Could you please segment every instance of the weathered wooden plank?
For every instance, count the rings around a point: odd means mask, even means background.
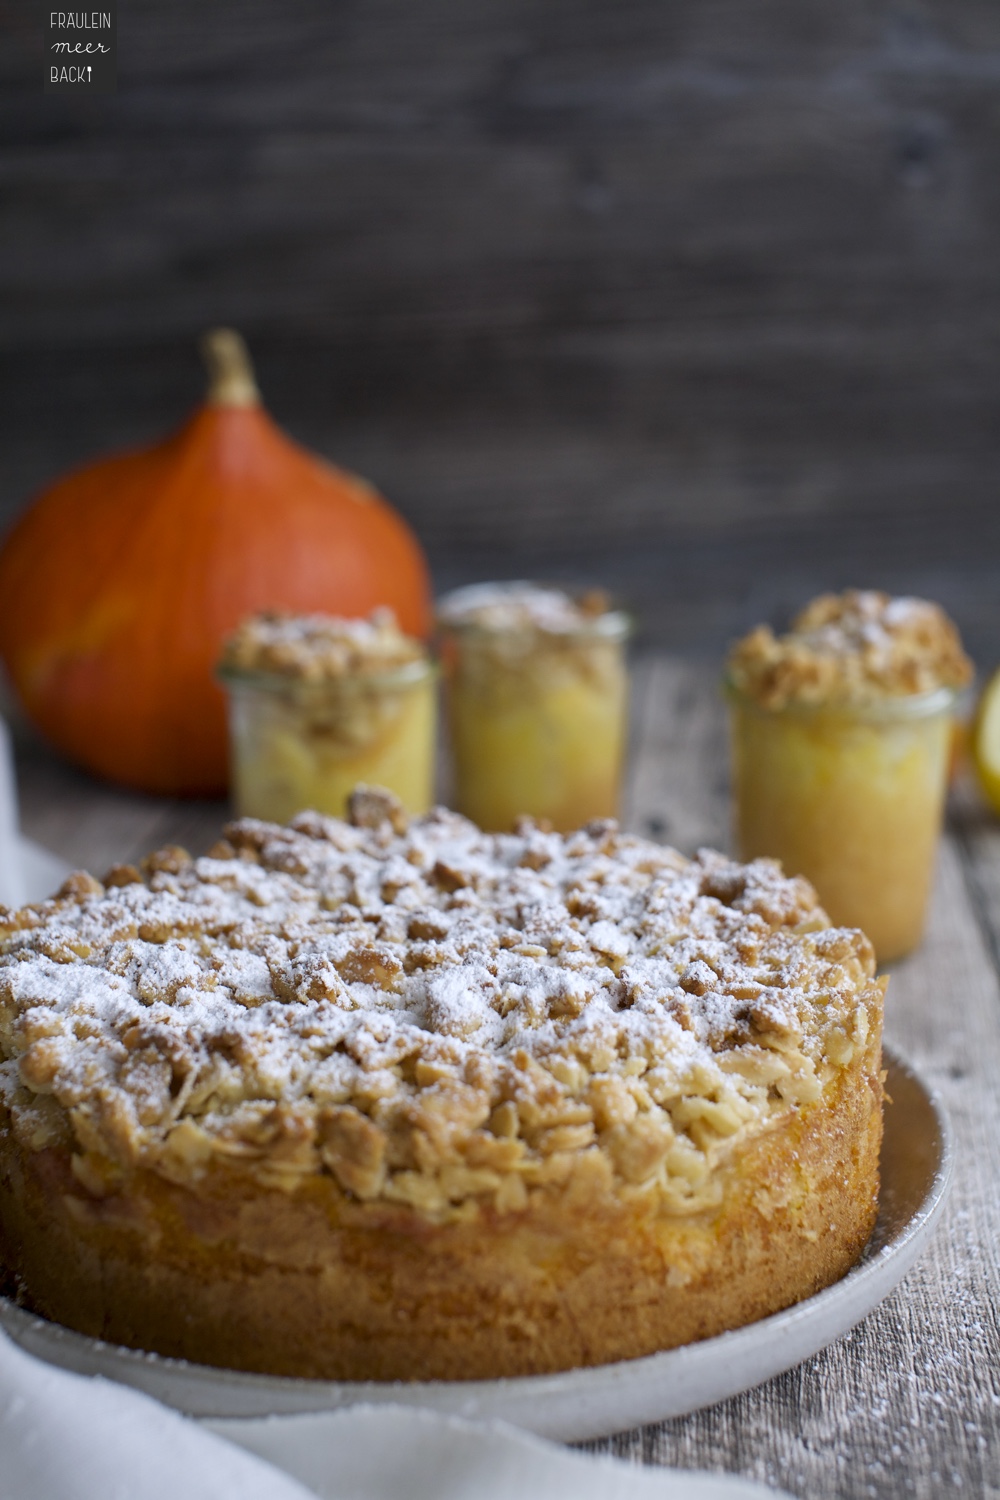
[[[0,513],[8,515],[45,476],[95,450],[157,433],[195,398],[189,341],[206,321],[237,320],[253,336],[275,410],[322,450],[372,474],[411,514],[435,552],[494,558],[519,537],[526,551],[661,540],[770,523],[771,532],[836,515],[857,526],[881,515],[911,548],[922,518],[941,512],[955,537],[980,539],[991,518],[998,449],[993,331],[1000,308],[1000,204],[993,161],[1000,67],[1000,12],[982,0],[895,6],[798,0],[688,4],[432,0],[417,11],[400,0],[332,6],[321,0],[142,1],[122,17],[119,95],[81,104],[44,95],[33,25],[11,15],[0,102],[0,289],[7,438],[0,453]],[[949,531],[931,526],[921,556],[930,564]]]
[[[978,916],[995,964],[1000,970],[1000,820],[995,812],[989,808],[969,769],[959,782],[952,796],[951,819],[963,858],[969,895]]]
[[[122,39],[120,94],[85,111],[40,93],[33,55],[11,63],[6,198],[19,252],[12,266],[21,296],[6,311],[13,336],[127,337],[181,324],[219,300],[254,321],[371,332],[406,325],[523,326],[687,317],[709,283],[716,310],[732,323],[751,291],[794,319],[832,305],[805,291],[852,282],[881,323],[936,275],[960,279],[971,297],[995,291],[988,246],[997,206],[989,187],[989,144],[1000,28],[981,4],[932,5],[897,22],[856,1],[831,18],[818,1],[771,6],[750,25],[738,0],[668,14],[652,0],[620,5],[526,7],[511,0],[469,8],[446,0],[421,11],[420,26],[404,5],[179,8],[160,3],[137,8]],[[56,228],[75,229],[71,252]]]
[[[704,844],[725,849],[729,841],[727,742],[724,706],[710,669],[674,658],[653,655],[642,665],[641,694],[636,706],[634,738],[626,819],[631,830],[673,845],[688,855]]]
[[[79,868],[86,868],[100,876],[113,864],[133,860],[140,848],[144,854],[158,842],[156,835],[164,816],[163,804],[157,799],[134,796],[85,776],[35,748],[18,756],[18,778],[22,832]]]
[[[164,843],[178,843],[200,854],[216,839],[228,814],[225,802],[185,802],[133,794],[97,781],[62,762],[34,743],[21,741],[17,758],[21,831],[77,867],[88,869],[99,876],[116,863],[135,862]]]

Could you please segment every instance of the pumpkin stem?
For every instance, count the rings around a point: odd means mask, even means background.
[[[250,407],[260,404],[260,397],[250,356],[242,336],[234,330],[226,328],[216,328],[205,332],[200,341],[200,350],[209,374],[208,404],[223,407]]]

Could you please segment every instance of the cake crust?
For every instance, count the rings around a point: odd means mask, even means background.
[[[810,888],[762,860],[746,867],[707,853],[692,861],[601,824],[563,838],[526,824],[514,835],[489,837],[442,811],[409,825],[382,794],[360,794],[349,825],[311,815],[287,829],[245,821],[228,829],[228,843],[200,862],[169,850],[105,886],[80,878],[48,906],[9,916],[0,971],[0,1255],[31,1307],[87,1334],[212,1364],[291,1375],[347,1379],[467,1379],[542,1372],[642,1355],[713,1334],[789,1305],[842,1275],[864,1247],[877,1213],[882,988],[862,934],[830,928]]]
[[[330,1178],[316,1180],[293,1197],[238,1181],[215,1180],[194,1191],[148,1176],[135,1180],[124,1195],[96,1203],[83,1200],[64,1156],[22,1153],[6,1135],[0,1174],[5,1184],[7,1255],[30,1289],[29,1305],[54,1320],[110,1342],[222,1367],[322,1379],[469,1379],[542,1373],[642,1356],[741,1326],[800,1300],[841,1277],[861,1254],[876,1217],[880,1084],[876,1066],[847,1080],[834,1102],[805,1109],[747,1151],[724,1185],[725,1208],[688,1219],[665,1218],[652,1199],[627,1205],[571,1192],[537,1202],[513,1218],[486,1213],[474,1221],[435,1226],[413,1211],[349,1203]]]

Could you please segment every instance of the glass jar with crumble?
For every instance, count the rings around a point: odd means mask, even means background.
[[[726,683],[731,712],[734,791],[738,841],[743,857],[770,856],[780,859],[787,873],[807,876],[835,924],[862,928],[872,940],[880,964],[899,958],[917,945],[922,937],[947,784],[956,696],[973,674],[954,625],[937,605],[870,591],[850,591],[813,600],[780,639],[763,625],[739,642],[730,655]]]
[[[606,596],[598,591],[573,597],[564,591],[523,582],[477,585],[455,591],[439,603],[438,621],[458,810],[487,830],[510,830],[520,814],[548,821],[557,831],[569,831],[596,817],[617,816],[626,732],[628,679],[624,648],[630,625],[624,613],[609,608]]]
[[[377,784],[395,793],[410,814],[427,812],[433,800],[436,724],[436,670],[421,642],[400,633],[391,610],[378,610],[369,619],[349,620],[319,615],[299,616],[265,613],[245,621],[227,643],[218,672],[229,693],[232,798],[237,813],[283,823],[305,807],[343,817],[351,791],[359,783]]]

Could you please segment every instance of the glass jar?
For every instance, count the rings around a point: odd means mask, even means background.
[[[731,712],[733,784],[738,842],[743,859],[767,855],[780,859],[787,873],[807,876],[834,924],[862,928],[872,941],[880,964],[900,958],[919,944],[923,931],[948,778],[955,694],[949,687],[921,695],[889,697],[866,706],[789,705],[777,710],[764,708],[726,683]]]
[[[342,818],[350,792],[361,782],[392,790],[411,814],[425,813],[433,803],[436,723],[436,669],[430,661],[421,659],[388,669],[313,681],[290,676],[222,667],[219,674],[229,693],[232,798],[237,814],[283,823],[306,807]]]
[[[607,610],[566,629],[545,629],[527,621],[499,628],[473,620],[444,619],[439,628],[453,766],[455,807],[486,830],[508,831],[523,813],[548,822],[558,831],[571,831],[593,818],[618,816],[628,702],[628,677],[624,651],[630,623],[622,612]]]

